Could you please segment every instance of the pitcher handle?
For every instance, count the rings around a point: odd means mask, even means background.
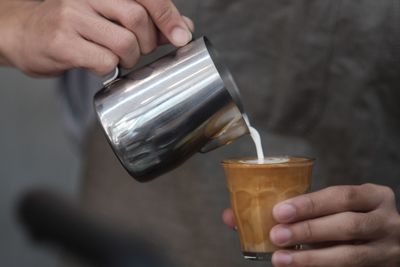
[[[103,85],[106,86],[110,85],[113,82],[120,77],[120,73],[121,73],[119,66],[118,66],[113,70],[115,71],[111,74],[109,74],[113,76],[111,76],[103,82]]]

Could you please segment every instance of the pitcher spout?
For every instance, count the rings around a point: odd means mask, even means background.
[[[206,128],[206,132],[205,135],[210,139],[200,150],[201,153],[205,153],[213,150],[220,147],[231,143],[237,139],[245,135],[249,134],[249,128],[245,114],[242,114],[236,105],[232,104],[225,109],[217,113],[211,120]]]

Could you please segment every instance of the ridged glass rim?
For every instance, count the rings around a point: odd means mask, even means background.
[[[244,161],[252,160],[257,161],[257,157],[249,157],[237,158],[222,160],[221,163],[224,166],[237,166],[237,168],[260,168],[261,166],[265,168],[288,167],[305,166],[314,164],[315,160],[314,158],[303,156],[296,156],[281,155],[277,156],[268,156],[264,158],[288,158],[297,159],[301,161],[293,161],[277,163],[252,163],[246,162]]]

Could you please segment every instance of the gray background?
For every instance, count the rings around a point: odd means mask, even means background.
[[[32,187],[44,187],[53,189],[63,192],[67,195],[72,196],[76,195],[78,186],[79,164],[79,159],[78,155],[71,145],[64,131],[61,116],[61,111],[57,102],[56,79],[32,79],[15,70],[4,68],[0,68],[0,164],[0,265],[5,267],[36,266],[44,267],[57,265],[57,256],[55,252],[33,244],[29,239],[15,217],[15,205],[17,200],[23,192]]]

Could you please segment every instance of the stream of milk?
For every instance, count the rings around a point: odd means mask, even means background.
[[[257,159],[254,163],[253,160],[247,161],[245,161],[249,163],[266,164],[272,164],[288,162],[290,160],[286,157],[269,157],[265,158],[264,155],[261,139],[259,132],[253,127],[250,124],[248,117],[245,115],[243,115],[245,121],[249,129],[250,133],[250,135],[255,145],[257,154]]]

